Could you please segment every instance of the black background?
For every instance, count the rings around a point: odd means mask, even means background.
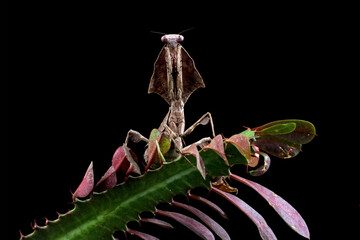
[[[318,135],[310,144],[304,146],[301,154],[293,159],[283,160],[272,157],[272,166],[267,174],[258,178],[247,176],[243,168],[235,168],[233,172],[262,184],[281,196],[296,208],[308,224],[312,239],[324,239],[337,233],[350,237],[359,221],[359,179],[357,175],[357,144],[352,138],[356,133],[357,116],[354,104],[357,77],[352,76],[355,65],[351,6],[338,6],[327,3],[259,4],[248,5],[222,1],[216,4],[208,2],[134,2],[130,4],[121,3],[56,1],[4,1],[2,5],[2,28],[1,127],[1,213],[6,239],[18,239],[20,229],[25,234],[31,232],[30,223],[35,219],[42,224],[43,217],[56,218],[56,211],[63,212],[70,208],[71,194],[80,182],[90,162],[94,162],[95,179],[99,179],[109,166],[114,150],[122,144],[129,129],[134,129],[146,135],[161,122],[168,109],[166,102],[155,94],[148,95],[147,90],[154,62],[162,46],[160,36],[149,31],[176,33],[191,27],[195,28],[185,33],[184,47],[192,57],[207,86],[197,91],[190,97],[185,109],[187,127],[208,111],[212,113],[216,132],[229,137],[244,130],[243,126],[255,127],[274,120],[296,118],[314,122]],[[237,183],[231,183],[239,188],[239,196],[262,214],[279,239],[302,239],[284,223],[260,196]],[[211,199],[224,208],[231,217],[231,221],[219,220],[234,239],[260,239],[256,228],[248,218],[225,201],[210,195]],[[185,229],[173,222],[178,227],[177,232],[153,228],[146,231],[164,239],[181,235],[195,240],[195,235],[189,232],[181,233]],[[199,127],[186,141],[191,142],[210,135],[210,127]],[[141,157],[143,146],[133,146]]]

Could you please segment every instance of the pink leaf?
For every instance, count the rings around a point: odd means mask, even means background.
[[[223,139],[221,135],[217,135],[208,145],[203,148],[203,150],[205,150],[210,149],[214,151],[229,165],[228,161],[225,154]]]
[[[134,230],[128,228],[127,231],[129,233],[132,235],[135,235],[145,240],[159,240],[159,239],[151,235],[144,233]]]
[[[131,172],[137,172],[136,166],[135,168],[133,164],[129,164],[131,163],[131,158],[130,161],[127,157],[127,154],[125,150],[124,146],[120,146],[115,152],[112,159],[112,165],[117,173],[118,171],[126,176]],[[136,154],[129,148],[127,146],[127,151],[132,158],[132,160],[136,163],[138,162]],[[130,167],[133,170],[131,171],[130,171]]]
[[[134,166],[128,158],[128,154],[132,157],[132,161],[136,164],[136,160],[133,159],[137,157],[136,156],[129,148],[124,149],[126,148],[124,146],[120,146],[115,152],[112,159],[112,165],[102,177],[99,181],[95,186],[95,191],[100,192],[113,188],[117,183],[117,172],[124,174],[125,178],[132,172],[138,173],[137,169]]]
[[[127,171],[125,175],[125,179],[124,182],[126,180],[130,173],[133,173],[138,174],[138,173],[134,166],[132,165],[131,164]]]
[[[247,136],[243,134],[237,134],[235,135],[234,135],[228,139],[225,140],[225,142],[233,144],[241,154],[242,155],[249,161],[250,161],[251,155],[250,144],[248,136]]]
[[[263,186],[259,184],[243,178],[237,175],[231,174],[231,178],[232,178],[252,188],[260,194],[263,198],[269,202],[269,203],[274,209],[292,229],[302,236],[306,238],[310,239],[310,234],[307,226],[305,222],[301,216],[292,206],[279,196],[270,190]]]
[[[237,197],[229,193],[227,193],[215,188],[212,188],[212,192],[213,191],[217,193],[232,203],[247,215],[254,223],[257,227],[259,231],[261,237],[265,240],[273,240],[277,239],[270,227],[267,224],[263,217],[256,211],[246,203]]]
[[[170,224],[164,221],[154,218],[141,218],[141,222],[151,223],[168,229],[173,229],[174,227]]]
[[[93,162],[91,162],[88,168],[82,181],[77,189],[74,193],[73,196],[73,198],[74,202],[76,198],[79,197],[84,197],[88,196],[93,189],[94,185],[94,179],[93,166]]]
[[[173,219],[177,221],[192,231],[200,237],[207,240],[215,240],[214,236],[209,229],[208,229],[202,224],[194,219],[179,213],[173,212],[164,211],[157,209],[156,208],[156,213]]]
[[[228,219],[227,215],[225,213],[222,209],[212,202],[207,199],[204,198],[196,195],[194,195],[189,192],[188,195],[191,198],[201,202],[207,205],[214,210],[220,214],[223,218]]]
[[[129,167],[130,163],[127,161],[123,161],[126,160],[126,156],[123,145],[122,147],[121,145],[120,147],[118,147],[113,156],[112,161],[112,166],[114,167],[115,171],[118,171],[119,168],[124,165],[128,165],[126,166],[124,166],[124,173]]]
[[[104,175],[95,186],[95,188],[94,188],[96,192],[101,192],[112,188],[116,185],[117,181],[117,178],[115,168],[112,166],[111,166]]]
[[[196,144],[192,144],[189,148],[182,152],[182,154],[186,155],[187,154],[193,155],[196,159],[197,164],[196,165],[197,168],[201,174],[204,179],[206,179],[205,165],[204,164],[203,160],[200,155],[197,148]]]
[[[207,226],[211,229],[222,239],[230,240],[230,238],[228,234],[220,225],[207,215],[202,212],[199,210],[191,206],[181,203],[174,201],[173,200],[173,205],[183,208],[191,212],[204,222]]]

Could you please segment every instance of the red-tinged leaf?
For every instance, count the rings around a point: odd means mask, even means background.
[[[196,159],[196,166],[203,178],[206,179],[205,165],[202,158],[201,157],[198,151],[196,144],[192,144],[191,146],[182,152],[182,154],[186,155],[189,154],[195,157]]]
[[[207,199],[204,198],[200,196],[194,195],[189,192],[188,195],[191,198],[201,202],[205,204],[220,214],[223,218],[228,219],[229,219],[223,210],[215,204]]]
[[[117,181],[117,178],[115,168],[112,166],[111,166],[104,175],[95,186],[94,190],[97,192],[101,192],[112,188],[116,185]]]
[[[212,188],[212,192],[213,191],[217,193],[232,203],[238,208],[246,214],[254,223],[257,227],[259,231],[261,237],[265,240],[273,240],[277,239],[270,227],[267,224],[263,217],[256,211],[246,203],[237,197],[229,193],[224,192],[215,188]]]
[[[131,234],[131,235],[135,235],[145,240],[159,240],[159,239],[151,235],[141,232],[127,228],[127,232]]]
[[[131,164],[126,155],[124,146],[120,146],[115,152],[112,159],[112,165],[102,177],[99,181],[95,186],[94,190],[97,192],[101,192],[114,187],[117,183],[117,172],[121,172],[124,176],[125,178],[132,172],[138,173],[138,172],[135,167]],[[137,162],[137,158],[135,154],[130,150],[132,149],[127,148],[127,150],[130,154],[131,155],[134,162]]]
[[[234,135],[228,139],[225,140],[226,143],[230,143],[234,145],[241,154],[249,161],[251,160],[251,153],[250,144],[248,136],[244,135],[246,134],[238,134]]]
[[[310,235],[309,230],[304,220],[301,216],[292,206],[279,196],[270,190],[263,186],[259,184],[243,178],[237,175],[231,174],[231,178],[232,178],[252,188],[260,194],[263,198],[269,202],[269,203],[274,209],[292,229],[302,236],[306,238],[310,239]]]
[[[222,239],[230,240],[230,238],[228,234],[220,225],[207,215],[205,214],[201,211],[193,207],[179,202],[173,201],[173,205],[176,206],[180,207],[189,211],[195,215],[200,219],[211,229]]]
[[[259,137],[256,141],[252,143],[264,151],[274,156],[281,158],[286,159],[294,157],[300,153],[302,144],[293,143],[277,138],[280,136],[274,136],[267,135]]]
[[[130,163],[134,168],[134,172],[140,175],[141,173],[140,169],[138,165],[134,159],[127,146],[125,145],[127,144],[123,144],[123,147],[126,157]]]
[[[127,171],[125,175],[125,179],[123,180],[127,179],[128,176],[132,173],[138,174],[138,173],[134,166],[132,165],[131,164]]]
[[[169,229],[174,229],[174,227],[169,223],[165,222],[165,221],[154,218],[141,218],[141,222],[151,223],[159,226],[162,227]]]
[[[125,174],[126,176],[127,174],[125,173],[129,172],[129,168],[134,165],[131,165],[129,160],[127,159],[124,146],[120,146],[115,152],[112,159],[112,165],[117,173],[118,172]],[[129,148],[127,148],[132,157],[132,158],[137,164],[138,160],[136,154]]]
[[[112,165],[116,172],[120,167],[123,168],[124,172],[126,172],[129,167],[130,163],[129,161],[125,161],[126,159],[126,155],[124,150],[124,146],[119,146],[121,147],[118,147],[113,156],[112,161]],[[122,167],[123,165],[127,165],[123,167]]]
[[[219,134],[213,139],[212,140],[208,145],[203,148],[203,150],[205,150],[210,149],[214,151],[229,165],[228,161],[225,154],[223,139],[221,135]]]
[[[192,231],[196,234],[203,239],[208,240],[215,240],[215,238],[211,231],[202,224],[194,219],[179,213],[174,212],[170,212],[157,209],[156,208],[156,213],[173,219],[180,223]]]
[[[262,155],[264,160],[264,164],[256,169],[251,171],[249,171],[249,174],[253,176],[260,176],[267,172],[270,166],[271,162],[271,160],[269,156],[265,153],[261,152],[256,152],[261,155]]]
[[[88,168],[82,181],[77,189],[74,193],[73,196],[73,198],[74,202],[76,198],[79,197],[85,197],[89,195],[93,189],[94,185],[94,179],[93,166],[93,162],[91,162]]]

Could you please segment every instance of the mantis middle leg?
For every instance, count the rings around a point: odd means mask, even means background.
[[[184,137],[188,135],[193,132],[195,128],[201,124],[201,125],[205,125],[209,123],[209,121],[210,121],[212,132],[213,137],[215,137],[214,125],[213,122],[211,114],[208,112],[205,114],[197,121],[184,132],[181,136],[182,137]]]

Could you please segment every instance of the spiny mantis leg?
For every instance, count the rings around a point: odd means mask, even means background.
[[[182,134],[181,137],[184,137],[188,135],[193,132],[195,128],[201,124],[201,125],[205,125],[209,123],[209,120],[211,125],[213,137],[215,137],[214,125],[213,122],[211,114],[208,112],[205,114],[197,121]]]
[[[141,141],[143,141],[147,143],[149,142],[149,140],[138,132],[131,129],[130,129],[127,134],[127,136],[125,140],[125,144],[127,145],[129,140],[129,138],[132,142],[137,143]]]
[[[192,145],[195,144],[197,146],[207,143],[211,142],[212,139],[210,137],[206,137],[204,138],[203,138],[196,142],[183,148],[182,150],[185,151]]]
[[[169,110],[165,117],[160,125],[158,130],[161,132],[162,132],[169,126],[166,126],[169,118],[169,116],[171,112],[171,108],[169,108]]]

